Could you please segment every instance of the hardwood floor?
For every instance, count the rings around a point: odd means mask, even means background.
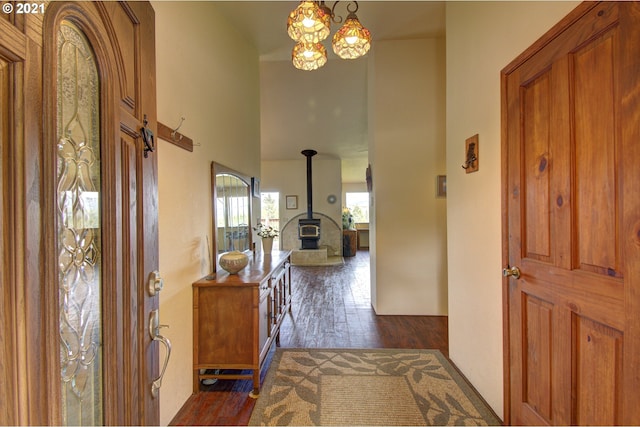
[[[355,257],[345,258],[344,265],[332,267],[292,267],[293,287],[292,313],[288,315],[281,327],[280,345],[285,348],[405,348],[438,349],[448,357],[448,322],[446,316],[377,316],[371,306],[369,282],[369,251],[358,251]],[[172,421],[170,425],[247,425],[256,401],[248,396],[252,388],[251,380],[224,380],[209,386],[201,386],[202,393],[191,396]],[[264,379],[270,360],[270,355],[260,376]]]

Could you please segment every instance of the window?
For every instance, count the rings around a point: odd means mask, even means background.
[[[261,192],[261,210],[260,221],[264,224],[272,227],[280,231],[279,216],[279,192]],[[277,236],[274,240],[274,242],[277,242],[278,238]]]
[[[369,223],[369,192],[346,192],[346,206],[351,212],[354,217],[355,223]]]

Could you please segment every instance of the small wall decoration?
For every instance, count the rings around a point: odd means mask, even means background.
[[[252,196],[256,198],[260,198],[261,197],[260,190],[260,180],[255,177],[251,177],[251,182]]]
[[[447,193],[446,186],[446,175],[438,175],[437,178],[437,186],[436,193],[437,197],[442,198],[446,198],[446,191]]]
[[[298,207],[297,196],[295,195],[287,195],[286,198],[286,209],[297,209]]]
[[[372,177],[371,166],[370,163],[366,169],[366,179],[368,193],[372,191]]]
[[[479,135],[477,134],[465,140],[465,163],[461,166],[465,170],[467,174],[478,171],[479,167]]]

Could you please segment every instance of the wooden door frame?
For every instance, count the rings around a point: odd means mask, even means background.
[[[101,2],[47,2],[44,14],[0,15],[0,58],[9,65],[1,83],[8,81],[9,99],[2,99],[8,119],[1,140],[0,196],[1,242],[3,268],[0,272],[0,373],[4,380],[0,386],[0,420],[13,425],[55,425],[61,423],[60,400],[60,361],[58,357],[44,357],[44,353],[57,356],[60,351],[57,257],[56,238],[56,182],[48,177],[56,176],[56,101],[55,97],[57,80],[55,71],[57,28],[62,19],[70,19],[81,29],[91,43],[97,60],[100,79],[100,117],[102,142],[111,142],[120,138],[120,65],[113,50],[115,31],[110,21],[110,7],[119,6],[135,20],[134,10],[148,22],[155,24],[152,8],[122,2],[106,4]],[[112,361],[104,361],[117,376],[104,376],[104,424],[159,424],[159,399],[141,398],[150,394],[151,381],[158,375],[158,361],[146,357],[148,347],[158,348],[149,336],[147,312],[157,308],[159,298],[146,295],[147,274],[158,267],[157,243],[148,249],[139,243],[139,262],[133,274],[136,286],[126,288],[126,295],[103,290],[104,353],[117,357]],[[136,141],[138,163],[137,192],[144,197],[136,207],[138,235],[157,235],[157,159],[142,162],[142,138]],[[102,143],[101,154],[104,162],[101,166],[103,201],[103,233],[113,233],[117,220],[116,193],[119,189],[110,163],[115,161],[113,143]],[[155,42],[151,49],[143,49],[138,70],[146,88],[155,92]],[[138,133],[138,115],[147,114],[151,131],[156,132],[155,94],[152,98],[137,100],[136,120],[132,121],[131,132]],[[123,313],[122,300],[134,294],[138,302],[136,312]],[[118,246],[102,257],[117,260],[125,256]],[[102,273],[105,284],[112,283],[118,273],[105,269]],[[156,180],[150,195],[142,191],[145,178]],[[156,36],[152,28],[145,28],[147,40]],[[118,313],[128,319],[122,320],[109,313]],[[129,348],[125,341],[135,342]],[[131,333],[122,333],[128,326]]]
[[[513,266],[509,254],[509,229],[510,215],[508,207],[509,197],[509,160],[507,76],[542,49],[551,41],[590,11],[598,6],[600,2],[583,2],[575,8],[528,48],[502,69],[500,74],[501,88],[501,184],[502,190],[501,194],[502,232],[502,266]],[[504,425],[511,425],[511,362],[509,329],[510,325],[509,286],[509,277],[503,277],[502,282],[503,334],[503,400],[504,412],[503,421]]]
[[[2,240],[3,253],[2,284],[2,331],[4,340],[2,348],[4,384],[0,389],[0,398],[3,402],[2,414],[7,424],[47,424],[46,408],[50,406],[47,387],[42,387],[43,375],[46,380],[41,353],[47,336],[43,314],[46,298],[41,292],[41,276],[43,256],[41,218],[39,214],[41,198],[41,175],[42,107],[39,99],[42,87],[42,56],[41,35],[38,31],[42,17],[37,15],[12,15],[0,20],[0,54],[8,64],[8,84],[9,98],[5,105],[10,108],[2,155]],[[36,161],[25,162],[28,152]],[[25,101],[36,100],[25,108]]]

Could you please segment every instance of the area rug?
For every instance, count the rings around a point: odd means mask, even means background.
[[[387,426],[440,425],[501,425],[500,421],[473,389],[438,350],[356,349],[286,349],[277,348],[248,425],[297,425],[301,426],[320,425],[362,426],[383,425]]]

